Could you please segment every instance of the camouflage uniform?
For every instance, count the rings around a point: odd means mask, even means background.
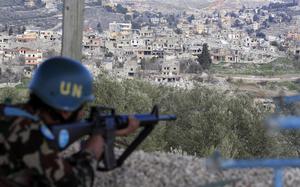
[[[4,106],[0,106],[0,170],[0,186],[67,186],[71,187],[78,186],[92,186],[97,162],[91,153],[85,152],[80,152],[75,154],[68,158],[63,158],[59,156],[59,151],[55,149],[47,139],[43,135],[40,130],[40,126],[44,124],[42,120],[35,121],[31,119],[20,117],[8,117],[3,115],[3,110]],[[19,106],[18,107],[32,114],[36,113],[27,105]]]

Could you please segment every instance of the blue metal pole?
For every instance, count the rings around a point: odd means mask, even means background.
[[[278,169],[275,169],[274,172],[274,187],[283,187],[284,183],[284,173],[282,168]]]
[[[224,169],[243,168],[255,168],[253,167],[260,168],[269,168],[280,169],[286,167],[300,167],[300,159],[298,158],[293,158],[289,159],[266,159],[260,160],[262,159],[244,160],[220,160],[220,168]]]
[[[299,102],[300,100],[300,95],[296,95],[292,96],[287,96],[283,97],[283,102],[286,104],[291,104],[295,102]]]
[[[300,117],[298,116],[286,116],[282,117],[277,117],[271,118],[266,121],[267,126],[270,128],[281,129],[300,129]]]

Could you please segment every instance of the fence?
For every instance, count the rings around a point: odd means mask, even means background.
[[[274,176],[273,181],[274,187],[283,187],[284,183],[283,172],[285,168],[290,167],[300,167],[300,158],[276,159],[262,159],[240,160],[228,160],[222,159],[220,155],[216,152],[212,158],[208,159],[207,163],[208,167],[216,168],[221,169],[238,169],[261,168],[272,168],[274,171]],[[275,117],[272,117],[266,120],[266,127],[272,130],[289,129],[296,130],[300,129],[300,116],[279,116]],[[295,96],[281,97],[275,98],[279,104],[284,105],[289,105],[296,102],[300,102],[300,94]]]

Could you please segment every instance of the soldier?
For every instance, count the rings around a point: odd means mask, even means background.
[[[74,122],[80,120],[83,116],[83,108],[86,103],[91,101],[95,98],[92,93],[92,77],[89,71],[80,63],[71,59],[60,57],[56,57],[47,60],[38,67],[29,86],[30,92],[30,96],[27,103],[14,106],[0,105],[0,186],[20,186],[24,187],[31,186],[92,186],[96,169],[96,164],[102,154],[103,140],[102,135],[93,135],[87,141],[83,149],[77,153],[67,158],[63,158],[59,156],[59,151],[53,147],[46,137],[49,132],[48,126],[54,124],[58,124]],[[136,119],[130,118],[128,128],[116,132],[116,135],[123,136],[127,135],[135,131],[139,127],[139,123]]]

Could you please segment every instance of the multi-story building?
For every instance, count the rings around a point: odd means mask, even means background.
[[[177,82],[182,80],[182,78],[180,74],[180,64],[178,60],[172,56],[172,57],[167,56],[165,59],[164,63],[162,65],[161,75],[157,75],[153,77],[155,81],[155,82],[162,83],[172,83]]]
[[[258,46],[259,42],[258,42],[257,38],[253,38],[253,37],[248,36],[244,38],[243,41],[243,45],[246,47],[250,47],[254,48]]]
[[[31,68],[27,66],[25,68],[24,66],[23,72],[23,76],[27,78],[31,78],[33,73],[33,72],[32,68]]]
[[[0,36],[0,50],[7,49],[10,47],[10,42],[11,38],[9,36],[1,35]]]
[[[45,4],[45,8],[49,9],[53,9],[56,8],[57,4],[57,0],[44,0]]]
[[[89,35],[84,35],[83,38],[83,48],[86,49],[95,50],[95,49],[100,47],[101,46],[101,42],[102,40],[95,34],[87,34]]]
[[[140,31],[140,37],[146,38],[150,38],[154,37],[154,31],[148,27],[142,27]]]
[[[296,56],[300,57],[300,43],[295,47],[294,51],[294,55],[296,55]]]
[[[167,76],[175,76],[180,74],[180,66],[178,61],[174,60],[170,61],[167,61],[162,64],[162,70],[161,74]]]
[[[111,35],[121,34],[124,35],[128,35],[132,33],[132,24],[130,23],[118,23],[114,22],[109,24],[109,31]]]
[[[291,39],[296,41],[300,41],[300,31],[295,31],[297,30],[293,31],[289,31],[287,35],[287,39]]]
[[[37,65],[41,63],[43,59],[43,53],[41,51],[37,50],[32,50],[34,51],[29,51],[29,52],[25,54],[25,64],[28,65]]]
[[[225,62],[231,63],[238,62],[240,61],[240,55],[238,50],[232,50],[228,48],[215,48],[210,51],[212,62],[218,64],[216,63]]]
[[[25,0],[24,3],[24,5],[28,7],[32,7],[35,6],[35,0]]]
[[[40,50],[34,50],[27,48],[20,48],[15,50],[17,51],[17,52],[19,56],[23,56],[24,58],[25,64],[28,65],[36,65],[40,64],[43,60],[43,52]]]
[[[4,49],[2,52],[2,61],[6,61],[9,62],[13,59],[16,58],[17,55],[15,50],[11,49]]]
[[[60,37],[58,33],[54,31],[47,30],[45,31],[40,31],[39,34],[40,38],[43,39],[47,40],[52,41],[58,40]]]
[[[36,41],[39,35],[37,33],[33,32],[28,32],[21,35],[17,35],[16,37],[16,40],[19,42],[27,42]]]
[[[145,47],[145,44],[144,39],[139,38],[141,37],[133,37],[131,40],[131,46],[135,48],[140,47]]]
[[[257,22],[254,22],[252,27],[253,27],[254,32],[255,31],[259,30],[260,26],[261,25]]]
[[[138,71],[139,69],[140,71],[140,65],[138,65],[136,60],[129,60],[125,62],[123,70],[125,76],[129,77],[133,77],[136,76],[136,75]]]

